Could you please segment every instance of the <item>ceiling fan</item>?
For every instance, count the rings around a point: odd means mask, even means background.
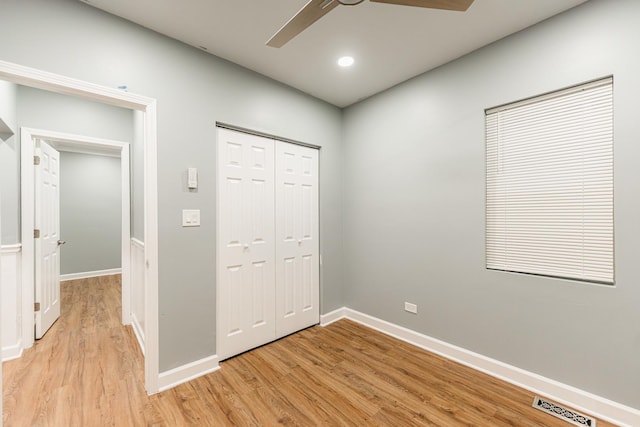
[[[349,6],[353,6],[361,3],[365,0],[310,0],[303,8],[280,29],[266,44],[269,46],[278,48],[281,47],[336,7],[340,5]],[[407,6],[458,11],[466,11],[475,0],[369,0],[372,2],[384,3]]]

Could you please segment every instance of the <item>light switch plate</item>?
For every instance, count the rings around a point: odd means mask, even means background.
[[[198,179],[197,168],[188,168],[187,179],[188,189],[197,189],[198,187]]]
[[[190,210],[184,209],[186,210],[182,210],[182,227],[195,227],[200,226],[200,210]]]

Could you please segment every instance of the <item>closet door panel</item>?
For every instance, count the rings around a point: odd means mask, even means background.
[[[272,140],[223,129],[218,129],[218,209],[217,244],[218,276],[217,285],[217,354],[223,359],[271,341],[275,338],[275,308],[274,279],[275,275],[274,194],[274,145]]]
[[[280,337],[318,323],[319,319],[319,264],[318,177],[318,150],[276,141],[276,216],[276,335]]]

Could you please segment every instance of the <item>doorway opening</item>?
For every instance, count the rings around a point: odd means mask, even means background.
[[[145,388],[150,395],[159,392],[158,294],[158,206],[157,173],[157,108],[155,99],[134,94],[23,66],[0,60],[0,78],[13,83],[88,100],[142,112],[144,135],[144,243],[143,256],[144,296],[145,350],[144,354]],[[23,238],[22,255],[33,256],[33,239]],[[33,269],[25,268],[23,263],[22,273],[28,275],[21,280],[33,280]]]
[[[33,159],[38,145],[49,146],[56,152],[71,152],[120,158],[121,230],[122,310],[121,320],[124,325],[131,324],[131,288],[130,243],[131,239],[130,224],[130,178],[129,169],[130,147],[128,143],[50,131],[21,128],[21,174],[22,236],[29,236],[35,230],[42,231],[39,222],[48,223],[47,218],[37,219],[48,211],[42,202],[45,198],[35,196],[38,192],[39,183],[35,177],[37,168]],[[26,349],[34,343],[34,322],[36,338],[40,338],[57,318],[60,311],[55,295],[59,295],[60,277],[60,270],[45,268],[46,261],[38,262],[47,259],[46,250],[42,249],[48,233],[43,233],[39,240],[23,239],[23,271],[22,292],[23,344]],[[58,247],[63,244],[58,231],[50,234],[55,237]],[[59,204],[59,200],[48,199],[48,203]],[[52,251],[56,251],[56,241],[50,245]],[[47,164],[42,164],[42,169],[46,168]]]

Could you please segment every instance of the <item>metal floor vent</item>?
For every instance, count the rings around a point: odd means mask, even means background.
[[[536,396],[533,402],[533,407],[577,426],[583,426],[596,427],[596,420],[590,417],[569,409],[568,409],[550,401],[546,400]]]

